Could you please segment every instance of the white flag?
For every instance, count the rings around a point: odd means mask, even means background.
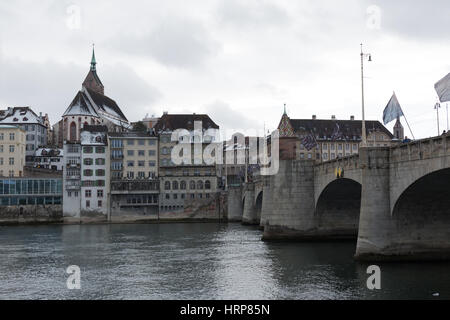
[[[394,91],[393,95],[390,100],[384,111],[383,116],[384,125],[386,125],[390,122],[404,115],[400,105]]]
[[[439,97],[440,102],[449,102],[450,100],[450,72],[448,75],[435,84],[435,89]]]

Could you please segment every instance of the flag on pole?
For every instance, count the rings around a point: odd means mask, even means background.
[[[302,141],[302,145],[309,151],[313,149],[318,145],[316,139],[311,132],[309,135],[305,137]]]
[[[338,123],[336,121],[336,126],[331,137],[332,140],[340,140],[345,139],[345,138],[342,132]]]
[[[450,102],[450,72],[449,74],[435,84],[435,89],[439,97],[440,102]]]
[[[402,116],[404,116],[403,112],[397,98],[394,91],[392,96],[383,113],[383,117],[384,125],[386,125],[392,121]]]

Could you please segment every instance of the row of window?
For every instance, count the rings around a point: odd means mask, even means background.
[[[9,170],[8,173],[8,177],[15,177],[15,171],[13,170]],[[4,171],[2,170],[0,170],[0,177],[3,177],[4,175]],[[19,176],[23,175],[22,174],[20,170],[19,172]]]
[[[28,205],[60,205],[62,202],[61,196],[56,196],[58,197],[0,197],[0,205],[5,206]]]
[[[202,189],[210,190],[211,188],[211,183],[208,179],[204,182],[200,180],[196,182],[194,181],[190,181],[189,184],[189,189],[192,190],[204,190]],[[164,185],[164,189],[167,190],[186,190],[187,188],[187,183],[186,181],[182,181],[179,183],[178,181],[174,181],[171,183],[170,181],[166,181]]]
[[[9,133],[9,139],[10,141],[14,141],[15,139],[15,133]],[[3,141],[5,139],[5,135],[4,133],[0,133],[0,141]]]
[[[11,157],[9,159],[9,165],[14,165],[15,163],[15,158]],[[0,165],[4,165],[4,158],[2,157],[0,157]]]
[[[10,153],[14,153],[15,151],[15,145],[9,145],[9,151]],[[3,153],[4,151],[4,145],[0,145],[0,153]]]
[[[126,202],[128,205],[133,204],[158,204],[158,196],[156,195],[134,195],[132,196],[128,196],[126,200]]]
[[[85,187],[104,187],[105,185],[105,180],[84,180],[86,181],[82,181],[82,186]]]
[[[197,168],[192,171],[191,169],[191,171],[187,169],[183,170],[182,175],[185,176],[213,176],[213,170],[211,169],[207,169],[202,172],[204,173],[201,172],[199,168]],[[175,176],[179,173],[173,170],[168,170],[164,171],[165,176]]]
[[[127,161],[127,167],[134,167],[136,162],[136,161]],[[145,161],[137,161],[137,165],[139,167],[145,167]],[[153,161],[149,161],[148,164],[149,167],[155,167],[156,165],[156,161],[152,160]]]
[[[85,169],[83,172],[83,175],[89,177],[94,175],[94,170],[89,169]],[[95,176],[99,176],[101,177],[105,176],[105,170],[103,169],[99,169],[95,170]]]
[[[90,146],[85,146],[87,147],[83,147],[83,152],[89,154],[93,153],[94,151],[94,147]],[[100,154],[106,153],[105,152],[105,147],[95,147],[95,153]]]
[[[140,157],[145,157],[145,150],[136,150],[137,151],[136,154]],[[152,157],[156,156],[156,150],[148,150],[148,156]],[[135,155],[135,150],[131,150],[127,150],[127,156],[129,156],[131,157]]]
[[[135,173],[131,171],[130,171],[126,173],[126,177],[129,179],[133,179],[136,177],[142,179],[149,177],[148,178],[154,179],[157,177],[155,172],[152,171],[148,172],[148,175],[145,174],[147,173],[143,171],[137,172],[137,175],[135,175]],[[117,172],[113,171],[112,173],[112,177],[115,178],[121,178],[123,177],[123,173],[121,172]]]
[[[91,198],[92,196],[92,190],[85,190],[85,197],[87,198]],[[97,198],[103,198],[104,196],[104,191],[102,190],[97,190]]]
[[[168,200],[172,200],[170,199],[176,200],[181,199],[185,199],[187,198],[187,194],[181,193],[183,194],[165,194],[165,199]],[[210,194],[208,193],[203,194],[201,193],[193,193],[189,194],[189,196],[190,199],[208,199],[210,198]]]
[[[135,141],[137,145],[144,146],[146,143],[147,140],[150,147],[156,145],[156,139],[125,139],[127,145],[135,145]],[[124,145],[123,140],[119,139],[111,139],[111,148],[123,148]]]
[[[4,179],[0,181],[0,194],[19,194],[62,194],[62,180],[58,179],[48,179],[44,180],[32,179]]]
[[[95,161],[95,165],[105,165],[106,161],[104,158],[96,158]],[[83,164],[86,165],[93,165],[94,163],[94,159],[90,158],[86,158],[83,160]]]

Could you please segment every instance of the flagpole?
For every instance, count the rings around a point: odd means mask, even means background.
[[[447,131],[449,131],[449,120],[448,107],[448,103],[446,103],[447,118]]]
[[[438,133],[438,137],[440,134],[440,129],[439,116],[439,112],[440,104],[438,103],[436,103],[435,108],[437,112],[437,123]]]
[[[403,115],[404,117],[410,132],[411,132],[411,134],[413,138],[414,141],[415,139],[415,137],[412,131],[407,119],[405,114],[404,113],[403,111]]]
[[[367,146],[367,142],[365,120],[365,115],[364,96],[364,69],[363,64],[364,56],[362,46],[363,48],[363,44],[361,44],[361,78],[362,106],[362,147],[366,147]]]

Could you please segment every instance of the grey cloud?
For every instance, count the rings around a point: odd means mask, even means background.
[[[225,23],[235,24],[239,26],[261,26],[284,25],[290,21],[290,18],[287,12],[282,8],[272,3],[263,0],[247,1],[225,0],[218,6],[218,15],[220,20]]]
[[[214,40],[206,28],[199,22],[182,18],[168,17],[150,31],[140,35],[131,35],[123,36],[119,41],[111,39],[116,43],[120,43],[120,49],[135,54],[151,56],[160,63],[167,66],[174,67],[188,68],[201,66],[210,58],[216,55],[220,47],[219,43]]]
[[[208,113],[214,121],[220,125],[221,129],[225,130],[230,129],[238,130],[242,131],[246,129],[258,129],[258,121],[254,119],[254,115],[249,115],[244,112],[237,111],[233,109],[230,105],[225,102],[217,100],[215,102],[208,104],[205,108],[206,113]]]
[[[419,0],[415,1],[405,0],[397,0],[393,1],[385,0],[380,0],[369,3],[379,6],[382,11],[381,18],[381,31],[387,31],[412,38],[416,38],[422,40],[439,40],[441,41],[450,39],[449,26],[450,1],[446,0],[435,0],[431,1]]]
[[[89,66],[83,67],[72,64],[61,64],[53,62],[36,63],[14,59],[0,57],[0,104],[1,108],[12,106],[30,106],[37,112],[48,113],[52,123],[58,121],[78,91],[88,71]],[[130,120],[134,118],[143,118],[144,108],[150,106],[161,97],[161,93],[138,76],[131,68],[121,64],[113,66],[107,66],[98,70],[101,79],[105,86],[105,94],[112,98],[121,106],[124,113]]]

